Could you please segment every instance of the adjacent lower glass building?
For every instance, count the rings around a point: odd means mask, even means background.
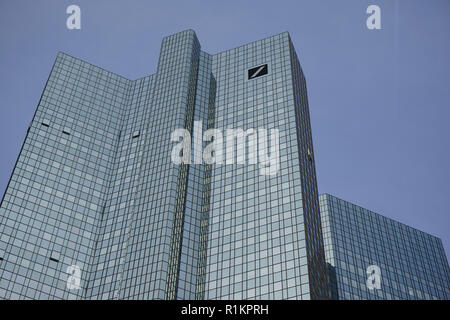
[[[277,35],[216,54],[203,52],[194,31],[187,30],[163,39],[157,73],[137,80],[130,80],[62,53],[57,56],[0,206],[0,298],[7,299],[327,299],[328,288],[305,79],[288,32]],[[171,134],[178,128],[184,128],[205,147],[201,133],[210,128],[247,130],[251,128],[278,129],[279,133],[277,168],[274,175],[261,175],[259,164],[206,164],[201,161],[201,150],[192,151],[193,162],[177,164],[170,160],[173,144]],[[236,145],[242,147],[247,137]]]
[[[319,196],[329,283],[332,299],[346,300],[351,299],[381,299],[385,300],[398,299],[404,300],[409,299],[450,299],[450,270],[441,239],[348,202],[327,194],[323,194]]]

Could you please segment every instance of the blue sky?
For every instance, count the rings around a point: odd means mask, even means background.
[[[0,1],[0,194],[4,191],[57,52],[62,51],[131,79],[135,79],[155,72],[162,37],[190,28],[195,30],[204,51],[215,53],[285,31],[289,31],[306,76],[318,176],[319,191],[329,193],[442,238],[448,256],[450,252],[449,209],[450,181],[450,152],[449,148],[450,126],[450,35],[450,0],[368,1],[363,0],[253,1],[117,1],[29,1]],[[66,7],[71,4],[80,5],[82,14],[82,30],[66,29]],[[367,30],[366,25],[366,9],[371,3],[381,7],[381,30]]]

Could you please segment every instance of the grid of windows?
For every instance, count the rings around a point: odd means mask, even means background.
[[[298,134],[299,129],[295,121],[301,109],[297,102],[307,109],[307,100],[294,101],[294,85],[292,63],[293,59],[288,33],[278,35],[230,50],[213,56],[213,74],[217,84],[214,124],[219,128],[255,128],[278,129],[280,133],[280,165],[278,174],[274,176],[260,175],[258,165],[213,165],[211,176],[210,205],[205,290],[204,297],[208,299],[305,299],[326,297],[326,281],[313,285],[323,289],[311,294],[310,277],[305,229],[309,228],[302,199],[303,191],[301,165]],[[270,65],[270,72],[266,75],[249,80],[247,70],[254,65]],[[318,205],[308,208],[308,215],[319,219]],[[305,179],[316,187],[316,176]],[[309,255],[313,255],[320,247],[309,248]],[[311,237],[321,237],[320,228]],[[306,97],[306,92],[298,94]],[[316,243],[322,240],[313,239]]]
[[[325,252],[329,275],[331,292],[331,297],[335,299],[446,299],[450,299],[449,276],[449,268],[445,253],[440,239],[428,234],[353,204],[327,194],[323,194],[319,197],[325,247]],[[380,275],[381,285],[380,289],[369,289],[366,284],[368,278],[367,269],[370,265],[377,265],[380,269]]]
[[[200,243],[200,229],[202,221],[202,212],[204,185],[204,180],[206,173],[206,167],[202,164],[198,165],[191,165],[189,168],[184,216],[183,231],[183,238],[181,242],[181,253],[180,260],[177,299],[195,299],[197,293],[198,271],[199,267]],[[197,90],[195,100],[194,121],[200,121],[203,133],[207,128],[208,109],[210,105],[210,101],[215,95],[215,91],[211,88],[213,79],[211,72],[211,55],[200,51],[198,75],[196,87]],[[191,159],[198,157],[202,157],[202,150],[191,150]],[[191,131],[193,137],[198,135],[198,132]],[[202,142],[203,148],[207,142]]]
[[[125,256],[128,252],[128,258],[137,266],[144,266],[148,263],[143,253],[145,249],[141,235],[135,243],[129,241],[129,231],[132,211],[131,209],[135,201],[136,187],[143,150],[144,140],[147,130],[145,125],[150,113],[147,107],[151,98],[151,94],[154,83],[154,76],[149,76],[133,82],[127,94],[126,103],[130,108],[123,117],[123,125],[120,131],[116,148],[116,155],[115,160],[111,167],[111,171],[115,173],[109,183],[109,187],[105,195],[102,218],[99,223],[97,239],[90,281],[86,296],[90,298],[102,299],[108,299],[116,297],[119,286],[124,285],[121,281],[123,273],[131,273],[135,269],[128,270],[124,269]],[[136,280],[131,276],[131,282]]]
[[[69,291],[66,287],[68,265],[77,265],[81,270],[85,286],[90,271],[98,226],[104,201],[103,195],[107,189],[111,173],[109,169],[114,160],[116,140],[120,127],[120,120],[124,110],[123,106],[130,81],[64,54],[60,53],[57,57],[12,175],[0,207],[0,244],[3,260],[0,265],[0,297],[10,299],[22,298],[29,299],[46,299],[50,298],[73,299],[84,297],[85,290]]]
[[[195,229],[200,210],[196,196],[201,186],[202,168],[191,170],[190,200],[186,201],[182,192],[187,186],[187,171],[172,164],[170,160],[170,133],[177,128],[187,127],[193,118],[197,74],[205,74],[205,65],[198,71],[200,47],[194,31],[188,30],[165,38],[162,44],[158,72],[154,75],[131,81],[67,55],[60,53],[56,60],[1,205],[0,226],[1,236],[0,297],[9,299],[22,298],[40,299],[55,298],[69,299],[90,298],[110,299],[117,298],[170,298],[169,285],[179,283],[181,298],[185,288],[192,296],[196,280],[190,278],[196,262],[192,258],[197,254],[191,250],[190,229]],[[67,266],[75,265],[81,269],[81,289],[67,289]],[[184,251],[182,256],[179,243],[184,229]],[[184,281],[168,280],[168,274],[182,277]],[[197,117],[203,117],[200,101],[197,110]],[[184,214],[185,203],[194,213]],[[175,263],[169,264],[169,257],[174,257]],[[184,256],[191,259],[186,264]]]
[[[314,160],[311,128],[305,78],[292,43],[289,37],[289,45],[290,49],[293,78],[295,113],[295,117],[297,128],[297,140],[302,143],[299,143],[300,175],[302,186],[301,198],[303,207],[305,224],[307,227],[305,230],[306,250],[307,248],[311,296],[315,298],[324,298],[328,297],[327,286],[326,268],[319,210],[318,193],[317,183]]]

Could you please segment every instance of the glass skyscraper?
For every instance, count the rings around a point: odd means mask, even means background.
[[[156,73],[136,80],[130,80],[62,53],[57,56],[0,206],[0,299],[313,299],[402,298],[448,298],[448,266],[440,240],[372,213],[361,217],[361,209],[326,195],[319,202],[305,78],[288,33],[283,33],[216,54],[203,52],[194,31],[186,30],[163,39]],[[275,172],[262,175],[263,163],[206,163],[203,158],[210,141],[204,138],[210,130],[241,130],[242,136],[232,137],[232,148],[214,150],[216,159],[255,148],[273,149],[259,133],[261,128],[279,131]],[[178,164],[173,161],[173,132],[184,127],[192,138],[193,150],[181,152],[191,160]],[[382,276],[382,291],[365,291],[367,263],[379,265]]]
[[[214,55],[201,51],[199,42],[192,29],[163,38],[157,73],[132,81],[62,53],[58,54],[0,206],[0,298],[8,299],[326,299],[328,294],[326,271],[305,80],[288,33],[283,33]],[[178,128],[186,128],[194,137],[200,133],[200,145],[205,146],[201,133],[211,128],[239,128],[248,133],[247,128],[279,129],[279,161],[276,175],[261,175],[259,164],[206,164],[201,162],[174,164],[171,160],[171,133]],[[200,151],[193,149],[192,158],[197,159]]]
[[[442,299],[446,300],[450,299],[450,271],[441,239],[348,202],[327,194],[322,194],[319,196],[330,292],[332,299],[346,300],[351,299],[381,299],[385,300],[398,299],[404,300],[409,299]],[[379,278],[378,287],[373,285],[375,272]],[[369,266],[376,266],[377,270]]]

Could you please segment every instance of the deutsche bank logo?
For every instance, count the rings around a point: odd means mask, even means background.
[[[248,72],[248,78],[249,80],[252,79],[268,74],[268,65],[266,64],[249,69]]]

